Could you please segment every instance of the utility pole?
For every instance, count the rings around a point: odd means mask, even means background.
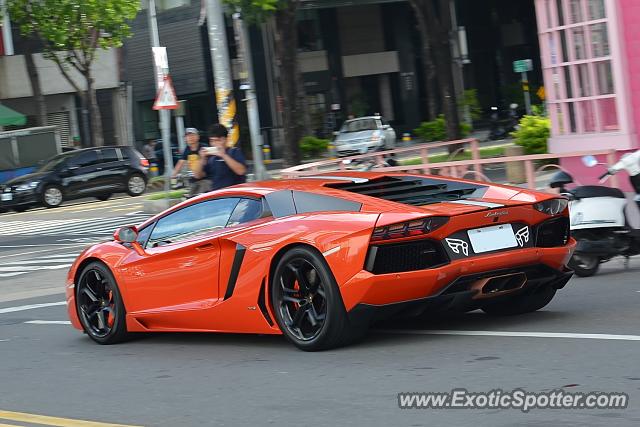
[[[173,169],[173,162],[171,150],[170,131],[171,122],[170,121],[170,110],[159,110],[160,126],[162,139],[165,167],[164,175],[165,179],[164,188],[167,193],[170,189],[171,176]],[[148,11],[149,27],[152,47],[160,47],[159,34],[157,24],[155,0],[149,0]],[[156,91],[159,91],[163,83],[159,75],[159,70],[155,70]],[[166,65],[162,71],[163,77],[168,74],[168,59]]]
[[[6,55],[14,55],[14,51],[10,18],[6,4],[6,0],[0,0],[0,15],[2,18],[2,22],[0,22],[2,25],[2,36],[5,54]]]
[[[268,178],[268,174],[264,166],[262,154],[262,136],[260,132],[260,121],[255,86],[251,54],[250,41],[246,25],[242,19],[241,14],[237,12],[233,14],[234,29],[238,48],[238,58],[241,65],[241,84],[240,89],[245,91],[245,99],[249,124],[254,167],[254,172],[256,180],[263,180]]]
[[[239,135],[239,129],[235,120],[236,110],[236,105],[233,93],[233,82],[230,65],[224,18],[223,8],[220,0],[204,0],[206,3],[206,14],[208,35],[210,47],[210,53],[213,69],[214,79],[215,95],[219,122],[225,126],[229,131],[230,145],[235,146],[238,141]]]

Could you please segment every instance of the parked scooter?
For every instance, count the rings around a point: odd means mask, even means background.
[[[640,230],[630,228],[625,211],[628,199],[620,189],[603,186],[579,186],[569,191],[564,187],[574,181],[568,173],[562,171],[553,176],[550,184],[551,188],[559,188],[560,193],[570,198],[570,227],[572,236],[577,240],[577,245],[569,265],[579,277],[593,276],[599,270],[599,265],[617,256],[624,256],[626,268],[628,265],[629,257],[640,254]],[[628,170],[633,188],[637,192],[636,202],[640,207],[640,151],[625,156],[617,163],[600,176],[600,183],[604,182],[611,176],[622,170]],[[587,167],[594,167],[601,164],[592,156],[585,156],[582,160]]]
[[[518,129],[519,123],[519,117],[517,112],[518,104],[513,103],[509,105],[509,110],[500,111],[497,106],[491,106],[491,124],[489,138],[492,140],[496,140],[508,138],[512,132]]]

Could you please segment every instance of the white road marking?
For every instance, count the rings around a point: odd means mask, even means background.
[[[0,308],[0,314],[3,314],[16,312],[36,309],[54,306],[66,305],[66,301],[61,301],[57,302],[36,304],[20,306],[3,308]]]
[[[59,258],[47,257],[46,259],[38,260],[25,260],[12,262],[10,263],[0,264],[0,268],[7,266],[17,266],[29,264],[41,264],[45,263],[49,264],[53,262],[54,263],[68,263],[66,264],[73,263],[75,260],[77,255],[75,256],[67,256],[63,258]]]
[[[26,321],[23,323],[28,324],[49,325],[49,324],[60,325],[69,325],[72,323],[69,321],[57,321],[37,320],[33,320],[29,321]]]
[[[595,334],[573,333],[534,332],[514,331],[480,331],[458,330],[421,330],[386,329],[375,331],[387,334],[427,335],[442,335],[465,336],[484,336],[507,337],[547,338],[591,339],[602,340],[640,341],[640,335]]]
[[[12,277],[28,273],[24,271],[19,271],[21,272],[2,273],[0,273],[0,278],[8,277]]]
[[[27,266],[0,266],[0,272],[15,272],[22,271],[27,272],[27,271],[50,270],[55,270],[70,267],[73,263],[68,263],[57,265],[49,265]]]
[[[0,248],[13,248],[34,247],[39,247],[60,246],[65,246],[69,247],[80,246],[85,246],[85,244],[71,243],[49,243],[47,244],[34,244],[12,245],[0,245]]]
[[[6,255],[2,256],[0,256],[0,260],[5,258],[21,256],[34,254],[37,253],[48,252],[52,252],[55,250],[50,249],[46,249],[44,250],[32,251]],[[48,255],[47,258],[53,257],[60,256],[58,255]]]

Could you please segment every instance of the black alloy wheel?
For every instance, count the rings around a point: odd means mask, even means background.
[[[106,266],[97,262],[92,262],[84,268],[77,285],[76,294],[76,305],[80,321],[86,333],[95,341],[101,344],[112,344],[122,341],[127,338],[125,318],[125,311],[120,292],[113,276]]]
[[[304,247],[297,247],[288,251],[280,260],[274,272],[271,288],[271,297],[277,322],[284,335],[297,347],[306,351],[317,351],[342,346],[364,335],[367,325],[354,326],[350,323],[335,279],[323,257],[311,249]]]

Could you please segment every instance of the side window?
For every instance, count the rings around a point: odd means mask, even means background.
[[[227,225],[228,226],[233,226],[249,222],[262,217],[263,211],[263,204],[261,200],[249,199],[240,199],[231,216]]]
[[[91,151],[86,151],[75,156],[71,161],[72,166],[82,167],[89,166],[95,164],[99,162],[96,150],[89,150]]]
[[[104,148],[100,150],[101,152],[101,156],[103,164],[104,163],[112,162],[116,162],[120,160],[117,152],[115,148]]]
[[[239,200],[238,198],[224,198],[222,199],[210,200],[192,205],[179,210],[158,220],[152,232],[148,242],[148,247],[154,247],[186,240],[225,227]]]

